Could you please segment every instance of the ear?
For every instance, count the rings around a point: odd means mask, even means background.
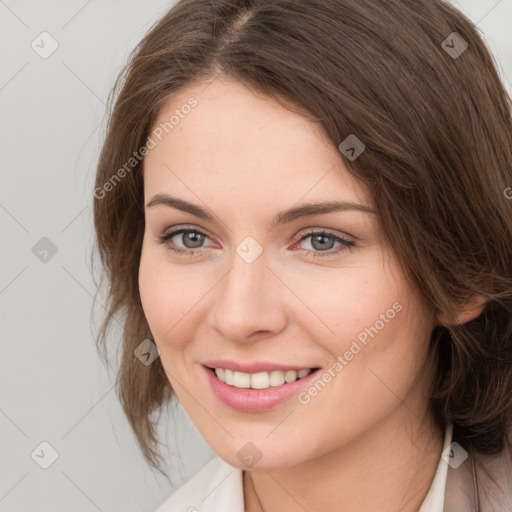
[[[456,325],[462,325],[478,317],[482,312],[486,304],[486,299],[481,295],[473,295],[459,312],[456,317],[455,321],[449,322],[443,311],[436,314],[436,326],[442,325],[446,327]]]

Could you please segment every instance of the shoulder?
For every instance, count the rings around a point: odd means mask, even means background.
[[[499,512],[503,511],[507,512],[512,511],[512,445],[509,439],[504,442],[503,450],[498,454],[490,456],[483,456],[482,459],[485,470],[479,474],[479,478],[484,484],[482,487],[484,510],[494,511]]]
[[[200,470],[184,484],[174,491],[166,501],[160,505],[156,512],[243,512],[243,497],[242,470],[232,466],[216,455]]]
[[[471,457],[467,457],[463,464],[449,468],[446,492],[445,507],[445,512],[455,512],[461,510],[474,512],[478,510],[484,512],[512,512],[512,443],[507,439],[500,454],[486,455],[478,453],[474,453],[475,465],[471,465]],[[474,488],[477,480],[479,489]],[[476,471],[476,480],[473,476]]]

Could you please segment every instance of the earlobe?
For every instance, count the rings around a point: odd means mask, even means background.
[[[481,295],[473,295],[468,301],[461,311],[457,315],[455,321],[449,321],[443,312],[439,312],[436,316],[436,326],[443,326],[445,327],[464,324],[478,317],[482,312],[486,305],[487,299]]]

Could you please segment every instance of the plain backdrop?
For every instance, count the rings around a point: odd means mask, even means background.
[[[0,0],[0,32],[2,57],[0,61],[1,186],[0,191],[1,260],[0,283],[1,328],[0,395],[0,510],[6,512],[153,511],[179,485],[189,478],[214,455],[177,403],[172,414],[163,418],[161,432],[169,447],[165,454],[173,484],[147,467],[117,400],[113,380],[102,365],[95,351],[91,311],[95,290],[89,260],[93,239],[92,218],[93,182],[104,120],[106,98],[129,52],[154,22],[174,3],[167,0]],[[512,93],[512,0],[459,0],[453,2],[476,23],[498,61],[501,75],[508,90]]]

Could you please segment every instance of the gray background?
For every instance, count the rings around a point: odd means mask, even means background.
[[[177,403],[171,416],[162,423],[162,437],[168,441],[168,451],[162,454],[169,462],[172,484],[146,466],[116,397],[113,381],[98,359],[92,338],[91,311],[95,289],[89,259],[93,236],[91,204],[95,166],[101,142],[106,99],[116,76],[131,50],[154,21],[174,3],[168,0],[134,1],[106,0],[0,0],[0,31],[2,58],[0,62],[1,154],[0,223],[2,251],[0,278],[1,329],[0,388],[0,511],[152,511],[177,487],[214,455]],[[512,0],[460,0],[452,2],[477,23],[499,63],[500,71],[508,90],[512,93]],[[39,445],[46,440],[59,455],[46,470],[37,465],[50,462],[51,449]],[[39,56],[54,44],[45,31],[59,44],[57,50],[46,59]],[[48,244],[48,238],[57,251],[53,256]]]

